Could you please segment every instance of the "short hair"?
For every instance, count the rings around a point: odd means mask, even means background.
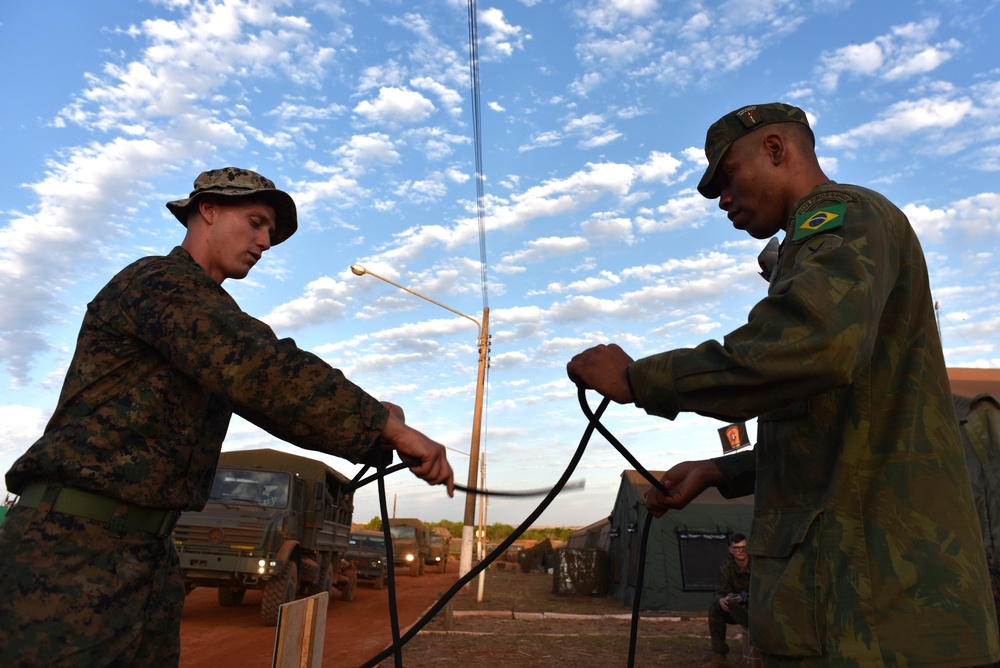
[[[742,542],[747,540],[747,537],[742,533],[736,532],[731,535],[729,542],[730,545],[734,545],[736,543]]]

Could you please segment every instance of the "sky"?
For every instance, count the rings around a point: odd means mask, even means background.
[[[55,0],[0,4],[0,83],[8,102],[0,107],[0,473],[38,439],[56,403],[86,305],[115,273],[138,257],[168,253],[184,234],[163,203],[186,197],[201,170],[232,165],[259,171],[293,196],[300,212],[298,234],[267,253],[246,279],[223,284],[245,310],[338,368],[376,397],[402,405],[409,423],[446,445],[459,482],[467,481],[477,375],[477,327],[487,307],[490,345],[481,446],[487,488],[511,490],[550,488],[564,471],[587,426],[565,363],[592,344],[616,342],[635,358],[725,337],[767,292],[755,260],[764,243],[732,228],[722,211],[694,189],[705,167],[704,132],[717,118],[744,105],[782,100],[805,109],[815,132],[821,164],[830,179],[878,189],[907,214],[925,250],[947,363],[957,367],[1000,367],[997,249],[1000,238],[1000,9],[996,0],[849,1],[512,0],[477,3],[483,210],[478,216],[468,1],[462,0],[109,0],[99,3]],[[721,455],[718,421],[686,414],[671,422],[613,403],[603,421],[646,468]],[[595,435],[571,479],[585,486],[560,494],[536,524],[583,526],[609,515],[626,461],[601,437]],[[430,520],[463,520],[465,502],[400,471],[387,480],[389,512]],[[223,449],[266,447],[298,451],[235,417]],[[491,498],[485,521],[519,524],[540,500]],[[377,492],[372,484],[355,496],[356,522],[378,515]],[[469,317],[472,321],[373,277],[351,274],[353,262]],[[316,455],[350,478],[360,468],[336,457]]]

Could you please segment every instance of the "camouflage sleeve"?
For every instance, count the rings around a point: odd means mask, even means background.
[[[726,480],[725,484],[718,486],[718,490],[724,498],[730,499],[754,494],[756,481],[755,456],[753,450],[747,450],[712,459]]]
[[[121,292],[114,312],[121,321],[116,325],[157,349],[172,365],[198,382],[205,390],[230,402],[235,412],[279,438],[297,446],[359,461],[375,442],[389,413],[378,401],[318,357],[297,347],[292,339],[278,339],[267,325],[243,312],[232,298],[203,272],[191,271],[183,262],[166,260],[152,263],[133,278],[128,288]]]
[[[859,368],[866,364],[873,348],[880,314],[887,299],[897,263],[888,226],[883,223],[888,214],[873,200],[850,198],[842,226],[795,243],[786,236],[783,261],[766,297],[751,310],[746,324],[727,335],[722,343],[710,340],[692,349],[673,350],[635,361],[629,371],[637,401],[648,413],[673,419],[681,411],[691,411],[729,421],[744,420],[837,387],[848,385]]]

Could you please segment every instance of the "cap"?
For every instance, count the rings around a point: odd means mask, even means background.
[[[805,112],[796,107],[781,103],[768,103],[757,105],[749,105],[727,114],[714,123],[707,131],[705,146],[705,152],[709,164],[698,185],[698,191],[706,198],[713,199],[720,196],[720,191],[713,181],[719,163],[732,144],[740,138],[762,126],[775,123],[794,122],[803,123],[808,129],[809,125]]]
[[[274,246],[289,238],[297,229],[297,216],[295,204],[290,195],[276,188],[272,181],[253,171],[232,167],[204,171],[194,180],[194,189],[186,199],[167,202],[166,206],[183,225],[187,226],[187,219],[190,207],[194,206],[202,195],[209,194],[230,197],[240,197],[253,196],[268,202],[275,209],[276,227],[271,236],[271,245]]]

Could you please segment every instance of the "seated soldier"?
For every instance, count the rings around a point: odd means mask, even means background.
[[[750,558],[746,551],[747,537],[741,533],[735,533],[730,537],[729,548],[730,556],[722,564],[712,604],[709,609],[709,626],[713,655],[712,660],[705,664],[703,668],[719,668],[729,666],[727,655],[730,650],[726,641],[727,625],[738,624],[742,627],[744,633],[748,633],[748,598],[750,571]]]

